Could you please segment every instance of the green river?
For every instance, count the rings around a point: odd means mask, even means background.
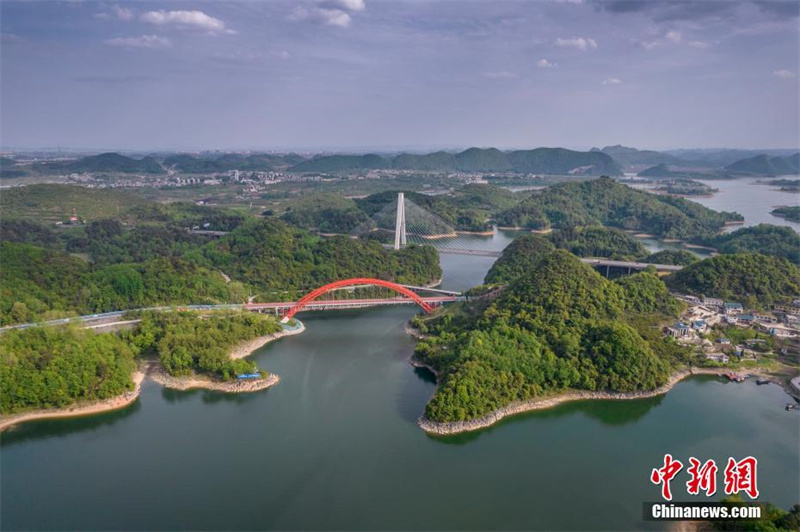
[[[665,396],[645,400],[580,402],[518,416],[484,431],[442,439],[428,436],[415,425],[435,387],[432,375],[407,364],[415,343],[404,331],[404,324],[416,311],[411,306],[301,315],[308,331],[266,346],[254,355],[260,366],[281,375],[281,382],[271,389],[245,396],[201,391],[175,392],[147,380],[139,401],[125,410],[92,417],[33,422],[3,434],[0,458],[3,529],[73,530],[162,529],[313,530],[613,529],[656,528],[642,519],[642,502],[659,500],[660,488],[649,483],[650,470],[661,465],[666,452],[687,463],[690,456],[715,459],[722,469],[728,457],[756,456],[761,497],[785,508],[800,501],[798,412],[783,411],[788,398],[777,385],[757,386],[752,379],[737,385],[712,376],[684,380]],[[480,283],[493,258],[442,255],[445,288],[462,289]],[[687,499],[683,472],[672,484],[677,499]],[[501,249],[510,239],[501,232],[486,244]]]

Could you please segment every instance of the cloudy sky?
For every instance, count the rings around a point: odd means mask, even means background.
[[[544,1],[330,0],[250,2],[184,1],[177,2],[3,1],[0,5],[0,121],[3,148],[56,147],[121,149],[261,149],[314,148],[341,149],[491,146],[508,147],[564,146],[579,149],[618,143],[645,148],[712,147],[792,148],[798,145],[799,2],[739,2],[707,0],[694,2],[561,0]]]

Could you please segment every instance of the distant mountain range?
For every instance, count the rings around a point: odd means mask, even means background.
[[[796,153],[792,155],[783,157],[777,156],[771,157],[765,154],[758,155],[754,157],[737,161],[725,167],[725,170],[732,174],[743,175],[741,174],[767,176],[774,176],[796,174],[800,171],[800,153]]]
[[[155,158],[148,156],[141,159],[136,159],[113,152],[84,157],[75,161],[50,163],[43,165],[50,169],[68,173],[96,172],[161,174],[166,173],[159,163]]]
[[[645,166],[662,165],[669,165],[683,167],[697,166],[697,164],[679,158],[671,154],[649,150],[641,150],[634,148],[618,145],[613,146],[606,146],[601,150],[597,148],[592,148],[592,151],[598,151],[608,154],[623,166],[633,166],[640,165]]]
[[[458,153],[450,153],[441,151],[423,155],[411,154],[402,154],[392,157],[384,157],[376,154],[356,155],[335,155],[319,156],[289,168],[290,172],[318,172],[323,173],[366,170],[397,169],[426,171],[481,172],[514,172],[540,174],[618,175],[622,173],[620,165],[611,157],[599,151],[589,152],[582,152],[558,148],[540,148],[528,150],[501,151],[495,148],[470,148]]]
[[[286,168],[306,160],[305,158],[296,154],[268,154],[263,153],[246,156],[238,154],[227,154],[217,157],[197,157],[187,154],[177,154],[166,157],[163,162],[164,166],[185,173],[208,174],[206,173],[224,172],[232,170],[251,171],[269,171]]]
[[[113,152],[87,156],[71,161],[58,161],[28,164],[15,164],[20,161],[4,156],[0,162],[0,178],[13,178],[41,174],[62,174],[83,172],[164,175],[169,169],[185,174],[208,174],[233,170],[252,171],[284,171],[300,173],[339,173],[394,169],[427,172],[450,172],[483,173],[510,172],[551,175],[617,176],[627,172],[640,170],[638,175],[645,177],[697,177],[718,178],[750,175],[773,176],[800,173],[800,153],[793,153],[789,150],[766,150],[762,152],[743,150],[681,150],[662,152],[615,145],[583,152],[559,148],[502,151],[496,148],[470,148],[460,152],[437,151],[425,154],[401,153],[396,155],[366,154],[328,154],[307,158],[297,154],[254,153],[248,155],[235,153],[194,155],[182,153],[136,158]]]

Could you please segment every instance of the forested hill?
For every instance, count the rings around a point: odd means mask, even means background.
[[[710,296],[742,302],[746,308],[766,308],[775,302],[786,302],[800,296],[800,269],[785,259],[753,253],[738,253],[717,256],[697,262],[667,277],[667,284],[675,291],[702,296]]]
[[[669,295],[662,281],[654,274],[643,272],[612,283],[564,250],[549,250],[545,243],[537,249],[538,258],[490,304],[480,301],[449,308],[444,316],[434,321],[416,321],[428,337],[417,345],[414,356],[439,372],[439,387],[426,409],[426,416],[433,421],[446,422],[476,419],[511,403],[567,389],[603,390],[629,392],[653,389],[665,383],[672,369],[685,355],[684,350],[662,338],[656,325],[661,321],[672,318],[680,312],[681,304]]]
[[[789,227],[766,224],[761,224],[754,226],[741,228],[729,233],[723,233],[706,239],[701,242],[714,248],[725,254],[746,252],[759,253],[784,258],[800,266],[800,236],[796,231]]]
[[[694,238],[718,233],[728,221],[742,220],[742,216],[735,213],[717,212],[689,200],[664,196],[658,196],[632,188],[606,177],[602,177],[595,180],[558,184],[539,192],[496,216],[498,225],[536,229],[562,228],[592,225],[603,225],[649,233],[668,238]]]
[[[114,220],[100,220],[73,230],[66,242],[32,222],[12,222],[10,233],[4,223],[4,238],[11,237],[18,242],[3,241],[0,245],[0,262],[4,269],[0,282],[0,323],[4,324],[122,309],[174,304],[243,303],[251,293],[259,300],[289,300],[323,284],[347,277],[376,277],[408,284],[425,284],[441,277],[438,255],[434,247],[411,247],[398,251],[388,250],[378,243],[351,239],[346,237],[321,238],[275,219],[252,220],[241,223],[227,236],[209,242],[167,222],[162,225],[142,224],[127,230]],[[76,246],[94,261],[90,264],[61,250],[73,250]],[[163,212],[183,219],[185,210]],[[223,274],[233,279],[228,283]]]
[[[384,157],[375,154],[357,155],[336,155],[322,156],[297,164],[288,170],[295,172],[316,172],[329,173],[389,168],[425,171],[496,172],[511,172],[547,174],[621,175],[621,170],[617,162],[608,155],[599,151],[591,152],[581,152],[559,148],[542,148],[504,152],[494,148],[470,148],[461,152],[453,154],[441,151],[423,155],[409,154],[401,154],[394,157]]]

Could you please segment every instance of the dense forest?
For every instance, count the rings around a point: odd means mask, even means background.
[[[650,233],[663,237],[688,239],[717,233],[727,222],[742,219],[740,215],[733,213],[720,213],[685,199],[655,195],[634,189],[606,177],[601,177],[596,180],[558,184],[536,193],[513,207],[496,215],[496,220],[500,226],[540,229],[554,228],[559,229],[580,226],[601,225]]]
[[[123,333],[122,337],[138,355],[156,355],[167,373],[174,376],[186,376],[196,373],[207,374],[223,380],[231,380],[238,374],[256,372],[256,363],[245,359],[231,359],[229,355],[232,348],[241,342],[278,332],[283,329],[274,317],[246,312],[218,312],[203,316],[190,312],[175,312],[163,313],[145,312],[140,317],[141,321],[134,331]]]
[[[548,236],[555,246],[561,249],[565,249],[580,257],[595,257],[616,260],[628,260],[637,261],[647,258],[650,254],[641,242],[621,230],[599,226],[591,226],[580,228],[570,227],[552,232]]]
[[[685,266],[701,260],[694,254],[685,250],[674,250],[666,249],[653,253],[644,259],[644,262],[655,264],[661,264]]]
[[[778,207],[771,211],[771,214],[778,216],[783,217],[791,221],[800,222],[800,206],[785,206],[783,207]],[[795,184],[795,188],[799,188],[799,186]]]
[[[766,224],[760,224],[752,227],[742,228],[732,232],[720,234],[703,240],[704,244],[714,247],[721,253],[729,254],[731,253],[752,252],[784,258],[800,266],[800,236],[793,228]]]
[[[287,210],[281,217],[284,221],[301,228],[317,230],[324,233],[348,233],[367,220],[366,214],[360,210],[354,201],[336,194],[320,192],[303,196],[289,202]]]
[[[133,330],[116,333],[98,333],[72,325],[64,327],[35,327],[8,331],[0,335],[0,414],[8,414],[32,408],[57,408],[83,401],[108,399],[133,389],[132,375],[135,369],[136,357],[156,357],[168,373],[175,376],[184,376],[199,373],[223,380],[233,379],[237,374],[257,372],[255,363],[245,359],[230,359],[230,351],[240,342],[278,332],[282,329],[274,317],[251,313],[221,312],[203,316],[189,312],[147,312],[132,316],[141,320]]]
[[[0,323],[5,324],[114,310],[174,304],[242,303],[252,294],[259,300],[289,299],[327,282],[348,277],[376,277],[411,284],[424,284],[442,277],[435,248],[413,246],[398,251],[388,250],[378,243],[341,237],[320,238],[276,219],[251,219],[246,222],[223,213],[215,222],[233,229],[230,234],[212,241],[187,233],[175,223],[141,223],[129,229],[114,220],[99,220],[66,233],[55,233],[45,226],[38,227],[31,221],[4,222],[0,256],[4,270],[0,285]],[[149,209],[137,215],[176,217],[186,221],[186,208],[172,208],[166,213]],[[67,253],[63,249],[88,253],[91,264]],[[35,244],[19,243],[14,240],[30,241]],[[223,273],[234,279],[229,282]]]
[[[608,281],[565,250],[548,250],[548,244],[529,239],[523,252],[535,248],[536,253],[527,264],[507,260],[491,277],[515,276],[514,270],[521,266],[522,271],[491,304],[481,300],[451,308],[437,319],[416,322],[428,336],[415,349],[415,357],[439,372],[441,384],[426,409],[426,417],[443,422],[474,419],[510,403],[569,388],[629,392],[652,389],[665,383],[673,367],[688,357],[683,348],[662,337],[656,324],[679,314],[682,305],[669,295],[662,281],[651,273],[643,272],[616,282]]]
[[[675,291],[702,296],[710,296],[739,301],[749,308],[763,308],[775,303],[800,296],[800,268],[785,259],[753,253],[738,253],[717,256],[697,262],[667,277],[666,281],[669,287]]]
[[[0,336],[0,413],[8,414],[31,408],[65,407],[78,401],[107,399],[133,389],[132,374],[135,369],[134,350],[118,336],[113,334],[101,334],[71,326],[62,328],[40,327],[8,331]]]

